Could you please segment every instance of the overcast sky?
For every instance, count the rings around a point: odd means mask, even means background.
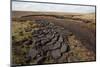
[[[76,13],[74,12],[79,13],[88,13],[95,12],[95,7],[91,6],[84,6],[72,5],[68,5],[56,4],[52,4],[40,3],[26,2],[21,2],[13,1],[12,4],[12,10],[21,11],[38,11],[45,12],[43,11],[48,12],[71,12]]]

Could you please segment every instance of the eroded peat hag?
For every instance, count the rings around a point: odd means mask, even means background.
[[[21,15],[15,15],[11,18],[13,18],[12,25],[12,51],[13,61],[12,63],[16,65],[17,64],[27,65],[28,64],[39,64],[58,63],[62,63],[67,62],[65,63],[72,62],[89,61],[94,61],[96,56],[95,55],[95,49],[96,51],[95,45],[96,47],[95,40],[95,23],[91,21],[91,19],[87,19],[85,23],[85,18],[75,19],[75,16],[81,16],[83,15],[78,15],[76,14],[72,15],[67,14],[69,15],[60,14],[62,15],[52,14],[51,16],[51,13],[46,13],[46,15],[42,13],[37,13],[31,12],[33,13],[24,13],[24,16],[21,12]],[[87,20],[90,20],[88,23],[87,24]],[[16,12],[17,14],[19,13],[17,12]]]
[[[27,54],[27,59],[29,60],[31,57],[31,61],[34,57],[35,59],[35,61],[33,61],[37,64],[41,64],[44,63],[45,60],[52,60],[51,64],[52,62],[55,63],[59,62],[58,60],[60,59],[62,54],[66,52],[68,52],[69,46],[67,42],[67,40],[65,40],[63,33],[63,29],[62,29],[59,27],[57,27],[45,21],[41,21],[41,20],[37,22],[38,24],[42,25],[43,28],[39,28],[33,31],[32,34],[33,40],[32,38],[33,42],[31,49],[29,50],[29,54]],[[61,62],[64,62],[62,61],[64,60],[60,61]]]

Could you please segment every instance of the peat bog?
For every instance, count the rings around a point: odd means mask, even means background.
[[[78,14],[72,13],[74,14],[68,13],[65,14],[61,13],[62,14],[57,13],[53,13],[47,12],[48,13],[42,12],[33,12],[17,11],[13,11],[12,16],[12,53],[12,63],[13,65],[17,65],[22,64],[22,65],[35,64],[41,64],[58,63],[64,63],[86,61],[95,61],[96,59],[96,28],[95,15],[94,13],[82,14]]]

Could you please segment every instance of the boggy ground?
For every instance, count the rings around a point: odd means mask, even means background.
[[[30,14],[26,13],[23,14],[27,14],[27,15],[23,15],[22,12],[20,17],[20,15],[17,15],[20,14],[20,12],[18,13],[18,11],[16,16],[16,13],[12,13],[14,14],[12,21],[13,19],[12,26],[12,60],[13,60],[12,62],[14,65],[19,64],[25,65],[30,64],[37,64],[54,63],[72,62],[87,61],[94,61],[96,60],[95,56],[96,54],[95,49],[96,51],[96,45],[95,41],[96,39],[95,32],[96,34],[95,25],[96,25],[95,20],[95,15],[91,14],[77,14],[57,15],[53,14],[53,15],[49,13],[44,14],[42,13],[34,13],[34,12]],[[87,17],[89,18],[86,18]]]

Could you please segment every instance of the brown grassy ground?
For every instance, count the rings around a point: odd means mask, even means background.
[[[45,12],[47,13],[42,12],[44,13],[36,12],[13,12],[12,16],[13,20],[12,25],[12,40],[13,38],[12,43],[13,41],[12,47],[16,48],[17,47],[20,49],[16,49],[16,51],[12,49],[12,51],[14,51],[17,53],[12,52],[14,53],[13,56],[13,63],[24,63],[24,52],[27,52],[28,48],[27,47],[23,49],[20,48],[23,47],[19,44],[16,44],[16,42],[23,42],[24,39],[31,39],[32,35],[31,37],[31,32],[25,32],[25,29],[31,30],[29,29],[35,29],[39,27],[39,26],[34,23],[34,22],[38,22],[35,20],[45,20],[53,23],[59,26],[64,27],[64,28],[72,33],[72,35],[68,36],[68,39],[70,47],[70,51],[63,56],[66,56],[66,60],[68,60],[68,62],[72,62],[87,61],[93,61],[97,59],[95,57],[96,53],[96,35],[95,37],[96,33],[96,28],[95,15],[94,13],[88,14],[78,14],[72,13],[74,14],[66,13],[67,14],[63,13],[51,13]],[[17,54],[18,52],[18,56]]]

